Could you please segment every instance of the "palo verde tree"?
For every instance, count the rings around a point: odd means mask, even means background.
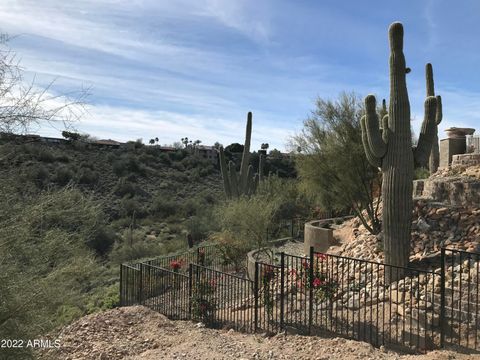
[[[3,33],[0,37],[0,132],[9,133],[26,133],[31,127],[48,124],[57,126],[60,124],[67,128],[71,128],[74,122],[78,120],[85,112],[85,100],[88,94],[88,90],[82,90],[65,94],[54,94],[51,90],[53,83],[44,88],[38,87],[35,83],[26,84],[23,78],[23,71],[19,64],[15,53],[9,48],[8,43],[11,38]]]
[[[368,95],[365,100],[366,115],[361,119],[362,131],[362,137],[365,153],[372,165],[380,168],[383,176],[382,191],[383,210],[382,215],[382,224],[384,236],[384,254],[386,263],[400,267],[393,271],[386,266],[387,281],[394,281],[403,276],[403,267],[407,266],[409,261],[411,229],[414,162],[425,166],[429,159],[436,123],[437,99],[433,96],[428,96],[425,101],[425,115],[417,146],[413,151],[410,123],[410,107],[406,82],[406,74],[410,69],[406,67],[405,58],[403,52],[403,24],[396,22],[389,27],[390,55],[390,99],[388,113],[382,120],[382,131],[380,131],[378,115],[376,111],[376,98],[372,95]]]
[[[321,207],[326,210],[342,211],[352,209],[362,222],[366,229],[373,234],[377,234],[380,230],[380,223],[377,215],[378,211],[378,201],[374,201],[374,196],[379,186],[378,170],[369,163],[363,151],[361,135],[360,119],[364,112],[361,100],[353,93],[341,93],[337,101],[325,100],[319,97],[316,102],[316,108],[308,119],[304,121],[304,126],[300,133],[292,138],[290,144],[291,148],[298,150],[294,160],[300,181],[300,185],[307,194],[315,196]]]

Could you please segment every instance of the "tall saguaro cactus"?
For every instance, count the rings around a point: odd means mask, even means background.
[[[434,130],[437,99],[431,95],[425,99],[425,116],[417,147],[412,152],[412,147],[410,123],[410,107],[406,83],[406,74],[409,70],[406,66],[403,51],[403,24],[396,22],[389,27],[390,57],[390,97],[388,113],[382,120],[382,132],[380,132],[379,121],[376,109],[376,98],[372,95],[368,95],[365,100],[366,114],[361,120],[362,132],[362,139],[367,158],[373,165],[380,168],[383,174],[382,193],[383,208],[382,221],[384,236],[384,253],[386,263],[400,267],[406,267],[409,261],[412,208],[412,199],[414,160],[422,165],[426,162],[430,153]],[[386,268],[387,281],[394,281],[403,276],[403,270],[393,270]]]
[[[442,113],[442,103],[441,96],[437,95],[436,97],[437,101],[437,105],[435,119],[435,127],[432,148],[429,159],[429,168],[430,174],[434,173],[438,170],[439,164],[439,159],[440,155],[439,152],[438,125],[441,123],[443,114]],[[426,79],[427,89],[426,96],[435,96],[433,73],[432,65],[429,62],[426,66]]]
[[[247,120],[245,140],[240,170],[240,174],[237,174],[234,163],[231,160],[227,166],[223,146],[219,150],[220,166],[223,180],[225,193],[227,198],[238,197],[242,195],[251,195],[255,193],[259,180],[259,175],[253,173],[253,167],[249,165],[250,157],[250,149],[252,125],[252,114],[250,111],[247,116]]]

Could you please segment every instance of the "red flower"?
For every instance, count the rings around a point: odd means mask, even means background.
[[[302,267],[303,265],[304,269],[308,269],[309,268],[309,264],[307,260],[304,260],[302,263]]]
[[[321,261],[325,260],[328,257],[325,254],[321,253],[317,253],[316,252],[315,257]]]
[[[170,263],[170,268],[175,271],[180,270],[182,266],[182,262],[178,260],[172,260]]]
[[[210,279],[210,285],[211,287],[215,287],[216,286],[216,282],[213,278],[211,281]]]
[[[320,286],[324,284],[324,281],[320,280],[322,279],[316,278],[313,281],[313,287],[315,287],[315,288]]]
[[[289,272],[292,277],[297,275],[297,273],[296,269],[291,269]]]

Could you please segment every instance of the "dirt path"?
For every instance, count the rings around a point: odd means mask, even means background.
[[[163,316],[144,307],[137,307],[122,308],[84,317],[64,329],[60,335],[61,347],[41,354],[43,359],[82,360],[120,360],[199,359],[335,359],[343,360],[358,359],[389,359],[436,360],[459,359],[480,359],[480,356],[467,356],[445,351],[438,351],[419,356],[403,355],[374,348],[368,344],[339,338],[327,339],[294,335],[279,335],[269,338],[258,335],[250,335],[224,330],[207,329],[200,324],[184,321],[171,321]]]

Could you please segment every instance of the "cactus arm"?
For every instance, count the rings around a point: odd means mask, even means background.
[[[227,199],[231,198],[232,196],[231,188],[229,179],[229,175],[227,166],[223,147],[220,147],[219,152],[220,163],[220,167],[224,185],[224,189]]]
[[[382,119],[382,138],[384,143],[387,144],[388,144],[389,133],[389,129],[388,125],[389,117],[387,113]]]
[[[442,99],[440,95],[437,95],[436,97],[437,101],[436,116],[436,125],[439,125],[441,122],[443,118],[443,114]]]
[[[376,111],[376,98],[372,95],[368,95],[365,99],[365,103],[366,113],[364,121],[365,129],[366,134],[369,148],[373,156],[377,158],[382,158],[385,154],[387,150],[387,147],[383,140],[381,135],[379,126],[378,115]]]
[[[426,76],[426,93],[427,97],[431,96],[435,96],[434,84],[433,73],[433,69],[431,64],[427,62],[425,70]]]
[[[436,130],[436,121],[437,103],[437,99],[433,96],[429,96],[425,101],[425,113],[421,131],[419,138],[418,144],[414,152],[414,156],[415,162],[421,166],[427,167],[427,163],[432,147],[434,137]]]
[[[252,113],[248,111],[247,120],[246,131],[244,148],[242,156],[241,168],[240,169],[239,189],[240,193],[246,193],[248,171],[250,156],[251,130],[252,132]]]
[[[370,148],[367,137],[366,131],[365,120],[365,116],[362,116],[361,121],[362,137],[362,141],[367,159],[372,166],[377,167],[377,168],[381,166],[381,159],[374,156],[371,151]]]
[[[237,173],[233,161],[230,161],[228,166],[230,178],[231,192],[233,197],[239,197],[240,194],[238,186],[238,182]]]

